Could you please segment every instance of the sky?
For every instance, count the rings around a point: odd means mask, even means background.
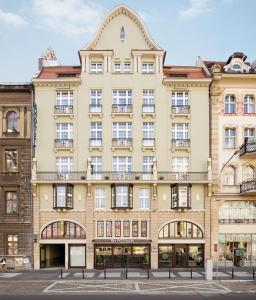
[[[244,52],[248,57],[248,61],[253,62],[256,58],[256,21],[255,17],[256,7],[256,0],[130,0],[0,0],[0,82],[29,82],[38,70],[38,58],[49,47],[53,48],[59,62],[63,65],[79,65],[78,51],[88,43],[97,29],[100,22],[106,13],[119,4],[124,4],[137,12],[143,19],[148,29],[150,34],[157,44],[167,51],[165,64],[172,65],[195,65],[198,55],[207,60],[227,60],[232,53],[238,51]]]

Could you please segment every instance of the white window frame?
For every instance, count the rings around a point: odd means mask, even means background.
[[[187,123],[173,123],[172,126],[172,139],[175,140],[188,140],[189,138],[189,131],[188,133],[189,128],[189,124]]]
[[[143,140],[151,140],[155,138],[155,123],[153,122],[143,122]]]
[[[244,131],[244,138],[247,138],[247,141],[250,142],[255,140],[255,128],[245,128]]]
[[[228,149],[232,149],[236,147],[236,128],[228,128],[228,127],[224,129],[224,148]]]
[[[119,62],[115,62],[114,67],[114,72],[117,73],[121,73],[121,63]]]
[[[154,90],[150,89],[144,89],[143,92],[142,96],[143,104],[143,112],[154,112],[155,110],[155,99]]]
[[[91,156],[91,160],[92,174],[98,174],[102,172],[102,156]]]
[[[131,63],[129,62],[125,62],[124,65],[124,73],[131,73]]]
[[[112,166],[113,172],[131,172],[132,170],[132,157],[130,156],[114,156],[112,159]]]
[[[226,166],[224,170],[224,174],[223,178],[224,180],[223,184],[228,186],[232,186],[236,184],[236,171],[235,167],[231,166],[232,165],[227,165],[229,166]]]
[[[246,95],[244,98],[244,114],[254,114],[255,112],[255,99],[253,95]]]
[[[112,103],[114,106],[123,107],[132,106],[132,90],[113,90],[112,97]]]
[[[180,172],[184,173],[188,172],[189,165],[189,161],[188,157],[173,157],[172,160],[172,171],[175,172]]]
[[[152,173],[153,171],[153,164],[154,156],[143,156],[143,173]]]
[[[93,140],[102,140],[102,122],[91,122],[90,125],[90,139]]]
[[[189,93],[187,92],[173,91],[172,93],[171,102],[171,106],[174,107],[180,107],[180,108],[184,107],[188,107],[188,101]]]
[[[90,93],[90,105],[93,107],[101,107],[102,105],[102,90],[100,89],[92,89]]]
[[[154,72],[154,62],[142,62],[142,74],[153,74]]]
[[[112,133],[113,139],[132,139],[132,123],[130,122],[114,122],[112,125]]]
[[[115,186],[115,203],[116,207],[128,207],[129,201],[129,186],[121,186],[117,185],[119,186]]]
[[[59,107],[64,107],[73,106],[73,98],[74,96],[73,91],[57,91],[56,94],[56,105]]]
[[[73,168],[73,157],[68,157],[64,156],[66,157],[57,157],[56,160],[56,169],[58,173],[67,173],[72,172]]]
[[[139,209],[149,209],[150,207],[150,189],[148,188],[141,188],[143,189],[139,189]]]
[[[90,72],[96,74],[103,73],[103,62],[91,62],[90,67]]]
[[[106,202],[105,204],[106,200],[105,193],[105,188],[95,188],[94,192],[95,208],[96,209],[105,209],[106,207]]]
[[[234,95],[226,95],[225,98],[225,105],[224,110],[225,114],[235,114],[236,112],[236,99]]]
[[[71,123],[57,123],[56,126],[56,138],[62,140],[66,140],[73,139],[73,124]]]

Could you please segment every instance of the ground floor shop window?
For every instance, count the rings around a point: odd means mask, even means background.
[[[86,249],[85,245],[70,245],[69,248],[69,266],[72,267],[85,267],[86,263]]]
[[[204,244],[166,244],[164,245],[159,245],[158,250],[158,264],[159,268],[171,268],[171,267],[175,268],[184,267],[184,268],[189,267],[203,267],[204,261]]]
[[[239,267],[256,266],[256,234],[219,234],[219,256],[218,265],[225,267],[234,266]]]
[[[128,268],[148,268],[150,264],[150,245],[95,245],[95,268],[101,269],[102,268],[123,268],[127,267]]]

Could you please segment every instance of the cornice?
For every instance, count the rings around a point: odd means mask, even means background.
[[[169,87],[176,88],[180,88],[197,87],[203,87],[208,88],[210,84],[211,80],[202,80],[198,81],[196,80],[182,81],[178,81],[170,79],[170,82],[168,79],[168,81],[164,79],[163,81],[163,85]]]
[[[67,87],[68,88],[71,86],[79,86],[81,83],[81,78],[75,78],[77,79],[68,80],[50,79],[35,79],[32,81],[35,87],[59,87],[63,88]]]

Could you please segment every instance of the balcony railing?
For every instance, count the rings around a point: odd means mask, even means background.
[[[120,147],[121,148],[126,147],[130,148],[128,147],[132,147],[132,139],[130,138],[125,139],[125,138],[118,139],[114,138],[113,140],[112,138],[112,147],[118,147],[116,148]]]
[[[239,152],[240,157],[246,154],[252,155],[250,154],[256,154],[256,141],[249,141],[245,139],[245,141],[240,148],[240,154]]]
[[[92,180],[101,180],[118,181],[126,181],[149,180],[153,181],[153,175],[152,173],[134,172],[118,172],[105,171],[101,172],[95,173],[91,175]]]
[[[158,172],[158,180],[169,181],[177,182],[178,181],[185,181],[189,182],[198,181],[208,181],[208,173],[206,172]]]
[[[241,183],[240,188],[240,193],[256,194],[256,178],[254,178],[252,179],[246,180]]]
[[[37,180],[40,181],[77,181],[86,180],[86,172],[37,172]]]
[[[189,148],[190,146],[190,139],[172,139],[172,148]]]
[[[102,113],[102,105],[90,105],[89,108],[89,112],[92,113]]]
[[[155,138],[144,138],[142,141],[143,147],[155,147]]]
[[[73,112],[73,106],[71,105],[63,106],[65,105],[55,105],[54,108],[54,113],[57,114],[72,114]]]
[[[73,148],[73,139],[55,139],[55,143],[54,144],[55,148]]]
[[[232,224],[236,223],[245,224],[255,224],[256,222],[256,218],[252,219],[254,218],[245,218],[229,219],[221,219],[220,217],[219,222],[221,224]]]
[[[172,106],[172,114],[190,114],[190,106]]]
[[[155,104],[143,104],[142,107],[142,112],[145,113],[155,113]]]
[[[112,113],[131,113],[133,112],[133,108],[132,105],[112,105]]]
[[[99,139],[94,138],[90,138],[89,142],[89,146],[92,147],[101,147],[102,145],[102,139],[98,138]]]

